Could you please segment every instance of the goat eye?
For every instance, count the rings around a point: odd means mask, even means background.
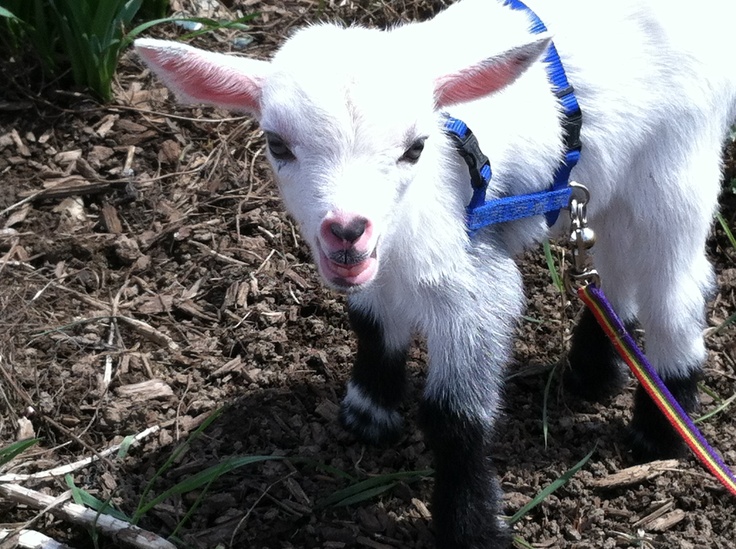
[[[275,160],[286,161],[293,160],[295,156],[286,144],[282,138],[275,134],[268,132],[265,133],[268,148],[270,153]]]
[[[421,155],[423,151],[426,139],[426,137],[422,137],[415,140],[412,144],[404,153],[400,159],[401,161],[405,161],[411,163],[417,162]]]

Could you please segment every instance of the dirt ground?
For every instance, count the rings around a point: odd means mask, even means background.
[[[53,82],[40,86],[20,64],[5,65],[14,77],[0,95],[0,275],[0,447],[33,434],[41,441],[3,468],[0,473],[28,474],[79,461],[154,426],[159,428],[119,458],[114,454],[71,473],[75,484],[127,514],[207,468],[245,456],[275,456],[231,470],[204,488],[167,497],[139,520],[141,527],[165,537],[173,534],[180,548],[432,548],[430,457],[414,419],[427,361],[420,344],[411,355],[405,434],[393,448],[372,448],[357,443],[337,426],[336,412],[350,369],[354,348],[342,296],[323,289],[293,223],[284,215],[264,161],[260,135],[252,121],[208,109],[177,106],[138,61],[128,54],[120,65],[115,105],[101,106],[84,95],[57,91]],[[510,369],[505,411],[494,452],[506,494],[506,511],[510,516],[593,449],[593,456],[572,479],[519,521],[514,532],[529,546],[543,548],[735,548],[734,499],[692,458],[663,465],[626,482],[611,476],[633,465],[622,438],[630,413],[634,383],[607,405],[581,404],[562,392],[558,380],[570,330],[581,303],[564,300],[553,284],[542,253],[536,250],[520,260],[527,279],[529,311],[519,324],[515,363]],[[262,13],[253,23],[245,53],[266,57],[293,26],[331,17],[376,24],[428,17],[441,3],[414,2],[317,4],[307,0],[291,0],[287,10],[282,2],[228,2],[231,11]],[[707,249],[717,269],[719,288],[708,308],[708,360],[701,391],[704,413],[736,393],[736,325],[714,330],[736,310],[736,252],[716,224]],[[0,496],[0,527],[13,529],[35,519],[31,527],[75,548],[124,546],[106,535],[95,542],[87,529]],[[731,465],[736,465],[736,415],[728,408],[700,424],[705,435]],[[340,489],[380,475],[384,492],[350,505],[334,505]],[[19,484],[56,497],[68,489],[63,478],[25,480]],[[210,49],[232,50],[235,34],[222,31],[194,41]],[[722,212],[734,228],[736,197],[729,193],[722,198]],[[726,152],[727,179],[736,177],[732,150]],[[222,413],[197,436],[191,436],[216,409]],[[183,31],[167,26],[152,34],[171,37]]]

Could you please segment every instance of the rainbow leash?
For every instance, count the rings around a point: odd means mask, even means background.
[[[589,308],[613,344],[617,351],[655,403],[701,462],[728,490],[732,495],[736,496],[736,476],[716,453],[664,384],[625,328],[601,290],[591,283],[578,288],[577,293],[582,300]]]

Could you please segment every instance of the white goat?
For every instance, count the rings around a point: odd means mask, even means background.
[[[463,0],[431,20],[385,31],[318,24],[295,33],[269,62],[205,52],[177,43],[145,39],[135,43],[140,56],[182,99],[251,113],[258,119],[267,139],[269,156],[288,212],[297,220],[326,284],[348,294],[350,318],[358,338],[358,354],[340,416],[346,428],[373,443],[396,437],[402,423],[397,408],[402,397],[406,351],[416,331],[427,337],[430,364],[421,412],[426,439],[434,453],[436,473],[433,512],[440,549],[508,547],[508,533],[495,517],[500,512],[498,487],[488,450],[501,396],[503,372],[510,359],[511,340],[524,300],[515,254],[548,234],[543,216],[485,228],[470,239],[465,226],[465,208],[471,196],[468,170],[443,128],[443,111],[463,120],[474,131],[493,168],[489,197],[546,190],[565,150],[560,107],[540,58],[550,45],[550,35],[531,34],[528,14],[493,0]],[[628,321],[638,320],[647,332],[647,356],[687,411],[697,406],[696,383],[703,361],[704,294],[712,285],[712,270],[704,254],[704,244],[717,203],[721,173],[721,148],[728,126],[736,117],[736,82],[731,41],[736,5],[732,0],[714,0],[705,8],[667,0],[536,0],[529,2],[551,32],[583,112],[582,157],[571,176],[591,189],[589,221],[598,236],[594,261],[615,309]],[[566,383],[587,398],[600,398],[617,387],[622,377],[610,347],[589,313],[575,331]],[[630,439],[637,459],[677,454],[684,446],[641,390],[637,394]]]

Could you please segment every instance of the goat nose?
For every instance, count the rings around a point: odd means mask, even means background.
[[[337,222],[330,222],[329,229],[332,234],[339,239],[351,243],[355,243],[365,232],[367,224],[367,220],[363,218],[355,218],[345,225]]]

